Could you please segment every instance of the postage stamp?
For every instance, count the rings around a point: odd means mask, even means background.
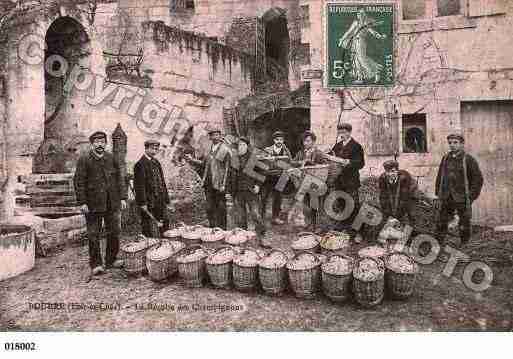
[[[326,27],[326,83],[327,87],[347,87],[390,86],[394,85],[394,32],[395,8],[393,3],[354,4],[340,3],[327,3],[325,7]]]

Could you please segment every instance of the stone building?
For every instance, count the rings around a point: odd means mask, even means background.
[[[206,124],[217,123],[231,133],[250,136],[258,146],[269,145],[271,131],[285,129],[290,149],[299,150],[299,134],[310,127],[317,133],[321,146],[328,148],[334,144],[337,121],[353,123],[355,137],[363,144],[367,155],[366,175],[377,175],[384,160],[397,155],[403,166],[419,178],[420,184],[427,192],[433,192],[433,183],[439,161],[446,148],[445,136],[452,131],[463,131],[467,138],[467,147],[480,161],[486,180],[484,191],[476,206],[475,221],[490,223],[509,223],[513,214],[511,189],[513,145],[512,69],[510,55],[513,3],[501,0],[395,0],[395,85],[389,88],[327,89],[321,76],[325,68],[324,9],[328,1],[316,0],[35,0],[2,1],[0,12],[0,116],[3,120],[1,173],[7,198],[17,176],[33,172],[72,171],[77,154],[87,145],[87,136],[94,130],[103,130],[111,134],[119,123],[127,135],[127,168],[138,158],[145,138],[158,138],[170,146],[176,133],[193,126],[195,139],[203,138]],[[54,61],[44,68],[51,55],[60,55],[67,67]],[[352,4],[356,1],[337,0],[332,2]]]

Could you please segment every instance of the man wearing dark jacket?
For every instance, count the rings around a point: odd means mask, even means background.
[[[447,138],[450,150],[442,159],[437,176],[435,192],[441,202],[440,216],[440,220],[438,228],[438,238],[443,244],[448,228],[449,217],[456,212],[461,220],[459,224],[461,243],[465,244],[470,240],[471,232],[472,204],[479,196],[483,185],[483,178],[477,161],[470,155],[464,151],[464,137],[460,134],[450,134]]]
[[[145,149],[145,153],[138,162],[134,165],[134,184],[136,204],[141,208],[142,233],[146,236],[151,237],[160,237],[164,231],[168,230],[169,221],[166,209],[170,202],[170,200],[161,164],[155,157],[159,150],[160,142],[153,140],[149,140],[144,143]],[[156,220],[162,223],[159,232]]]
[[[341,139],[341,141],[335,144],[330,154],[342,159],[342,163],[338,167],[337,174],[328,179],[328,185],[335,190],[345,191],[351,197],[354,202],[354,210],[350,217],[342,222],[340,227],[347,229],[351,227],[360,208],[359,198],[360,178],[359,171],[365,166],[364,153],[362,146],[351,137],[352,127],[350,123],[341,123],[337,128],[337,132]],[[340,200],[338,204],[339,211],[343,211],[346,205],[344,200]]]
[[[119,248],[120,220],[120,209],[126,209],[127,188],[119,165],[113,155],[105,151],[107,140],[107,134],[99,131],[92,134],[89,139],[92,147],[91,151],[79,158],[74,177],[74,185],[77,201],[86,217],[87,231],[89,246],[89,262],[93,276],[103,273],[105,269],[103,265],[100,244],[100,232],[103,220],[105,221],[107,236],[105,263],[107,268],[113,267],[120,268],[124,263],[117,259]]]
[[[250,175],[253,168],[246,169],[249,159],[253,154],[253,149],[248,138],[244,137],[240,137],[238,144],[238,152],[236,168],[233,173],[232,184],[232,193],[234,197],[236,220],[237,226],[244,229],[248,229],[248,215],[254,223],[258,239],[263,246],[269,246],[263,239],[265,233],[265,226],[261,215],[258,195],[260,191],[259,180]]]
[[[399,163],[394,160],[388,160],[383,165],[385,171],[379,178],[378,182],[380,194],[379,195],[382,213],[385,221],[388,217],[392,217],[401,221],[406,217],[412,223],[413,219],[411,213],[412,205],[414,205],[415,198],[419,197],[420,193],[415,182],[409,172],[399,169]]]

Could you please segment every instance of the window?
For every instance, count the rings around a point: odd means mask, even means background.
[[[443,17],[441,16],[459,15],[460,13],[460,1],[462,0],[437,0],[437,5],[438,15],[436,16]]]
[[[170,8],[172,12],[178,12],[188,10],[193,10],[195,9],[195,5],[194,0],[170,0]]]
[[[403,153],[427,153],[427,135],[426,118],[426,114],[403,114],[402,119],[403,147]]]
[[[432,19],[436,17],[455,16],[463,14],[464,5],[467,0],[404,0],[401,2],[402,10],[402,16],[403,20],[411,20]],[[481,0],[485,2],[489,0]]]
[[[402,2],[403,18],[405,20],[411,20],[418,19],[426,17],[426,0],[408,0]]]

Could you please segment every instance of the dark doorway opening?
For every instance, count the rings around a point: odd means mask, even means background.
[[[273,77],[278,77],[272,72],[280,72],[282,76],[287,77],[288,73],[290,39],[289,38],[287,20],[285,10],[278,8],[274,8],[264,13],[263,20],[265,28],[265,49],[267,68],[267,73]]]
[[[259,117],[249,127],[249,134],[253,142],[257,147],[262,149],[273,144],[272,135],[277,130],[285,132],[285,143],[294,156],[302,147],[302,136],[305,131],[310,129],[310,110],[303,108],[288,108],[286,109],[280,109],[274,112],[269,112]]]

